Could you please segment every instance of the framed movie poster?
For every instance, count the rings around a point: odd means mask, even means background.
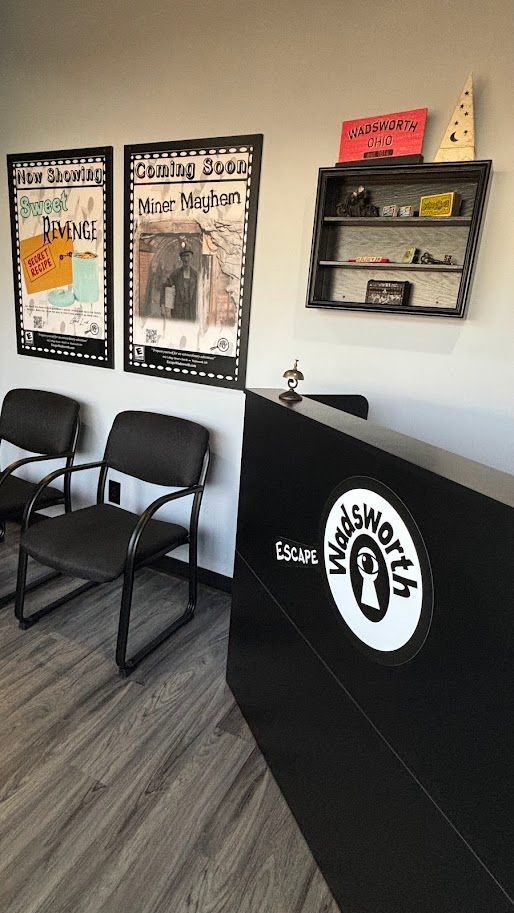
[[[11,216],[11,226],[18,353],[26,355],[109,368],[113,367],[112,252],[112,147],[7,155]]]
[[[244,387],[262,141],[261,135],[125,146],[125,370],[235,389]]]

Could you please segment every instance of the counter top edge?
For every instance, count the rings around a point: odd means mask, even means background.
[[[510,474],[385,427],[307,398],[296,404],[287,404],[279,399],[280,390],[271,388],[250,388],[246,392],[269,401],[278,407],[317,422],[367,444],[499,502],[514,508],[514,476]]]

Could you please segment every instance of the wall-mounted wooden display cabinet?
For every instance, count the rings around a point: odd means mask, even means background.
[[[491,166],[490,160],[458,163],[433,163],[411,165],[351,166],[320,169],[308,290],[307,307],[345,309],[407,314],[463,317],[468,299],[486,202]],[[387,293],[382,303],[366,301],[369,279],[405,283],[408,291],[404,304],[386,303]],[[454,192],[459,195],[460,204],[451,216],[419,216],[420,198],[424,196]],[[348,195],[362,185],[369,193],[370,203],[378,208],[379,216],[360,216],[338,215]],[[383,207],[394,206],[412,207],[413,216],[382,216]],[[415,247],[417,252],[415,262],[402,262],[408,249]],[[367,256],[382,257],[389,262],[377,263],[362,262],[359,258]],[[426,262],[425,255],[441,263]]]

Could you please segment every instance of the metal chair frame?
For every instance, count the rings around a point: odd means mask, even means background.
[[[124,566],[123,583],[115,658],[121,676],[125,677],[132,673],[142,660],[165,640],[193,618],[197,602],[198,580],[197,548],[198,542],[198,520],[210,458],[210,448],[207,446],[198,484],[162,496],[152,502],[141,514],[129,540]],[[127,648],[135,572],[183,544],[189,544],[189,589],[187,606],[184,612],[128,659]],[[157,511],[167,503],[193,494],[188,533],[182,541],[171,548],[161,549],[144,559],[138,559],[138,547],[144,530]],[[29,628],[47,614],[99,584],[95,581],[89,581],[40,609],[28,617],[24,615],[25,594],[31,588],[26,586],[28,554],[20,543],[15,610],[15,615],[22,629]],[[22,530],[26,530],[30,524],[33,510],[43,489],[55,479],[64,474],[69,478],[73,472],[96,468],[100,468],[97,490],[97,505],[105,504],[105,484],[110,464],[104,460],[68,467],[52,472],[43,479],[25,509]],[[57,571],[45,578],[49,580],[63,575]]]
[[[14,461],[0,473],[0,488],[4,481],[18,469],[23,466],[38,462],[60,459],[66,459],[64,470],[66,471],[72,468],[80,429],[80,418],[77,416],[71,449],[56,455],[43,454],[26,457]],[[65,514],[72,511],[70,475],[66,474],[63,483],[63,490],[62,497],[45,506],[57,506],[64,504]],[[34,581],[26,587],[26,592],[30,592],[45,583],[49,582],[59,576],[58,572],[53,572]],[[0,520],[0,543],[4,542],[6,530],[6,521],[11,518],[8,514]],[[0,597],[0,609],[16,597],[16,590]],[[42,491],[41,483],[40,481],[34,493]],[[24,513],[25,518],[27,504]]]

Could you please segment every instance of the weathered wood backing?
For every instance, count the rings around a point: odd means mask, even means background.
[[[436,286],[433,281],[433,272],[416,272],[400,268],[386,271],[348,270],[327,267],[323,270],[324,282],[321,288],[321,299],[327,301],[345,301],[364,304],[368,279],[375,279],[391,281],[408,281],[412,284],[409,304],[404,310],[417,307],[430,308],[455,308],[456,301],[461,277],[459,273],[440,273]]]

